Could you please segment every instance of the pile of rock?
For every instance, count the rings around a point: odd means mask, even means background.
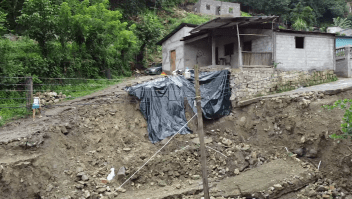
[[[67,98],[71,98],[71,95],[67,96],[61,92],[59,94],[55,92],[51,91],[53,92],[48,92],[40,93],[42,92],[37,92],[36,95],[39,95],[41,105],[48,105],[52,104],[57,103]]]
[[[315,198],[338,198],[342,199],[351,197],[346,195],[347,191],[340,189],[342,188],[337,187],[335,183],[332,180],[324,178],[326,179],[319,179],[316,183],[312,184],[310,184],[300,191],[300,192],[297,196],[297,198],[308,198],[306,197]]]

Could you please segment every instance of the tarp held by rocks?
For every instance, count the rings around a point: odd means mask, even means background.
[[[186,97],[188,102],[194,113],[197,112],[194,101],[195,101],[194,74],[192,74],[190,79],[186,79],[182,76],[170,76],[163,78],[126,88],[130,95],[136,96],[140,101],[140,109],[148,123],[148,128],[149,138],[152,143],[158,142],[178,132],[187,122],[184,109],[184,98]],[[202,99],[201,101],[201,105],[204,118],[209,119],[215,119],[229,114],[231,110],[231,104],[230,99],[231,95],[231,91],[229,83],[229,70],[224,70],[222,71],[203,73],[200,74],[200,87]],[[180,131],[180,134],[187,134],[192,132],[187,126]]]

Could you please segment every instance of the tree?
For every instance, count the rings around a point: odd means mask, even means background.
[[[41,49],[43,55],[46,57],[48,52],[47,46],[47,42],[55,39],[55,32],[54,32],[57,28],[58,10],[58,6],[54,4],[49,0],[26,0],[24,3],[23,8],[21,12],[23,14],[19,18],[18,22],[25,28],[25,34],[38,42]]]
[[[316,25],[316,18],[312,8],[308,6],[305,6],[304,8],[303,4],[299,3],[298,3],[294,9],[292,9],[291,14],[291,21],[292,21],[296,22],[298,19],[298,24],[302,24],[302,20],[305,21],[306,25],[308,26],[312,26]]]
[[[7,14],[4,13],[0,11],[0,36],[6,32],[7,28],[5,27],[6,19]]]
[[[338,17],[337,18],[333,18],[333,25],[337,27],[344,28],[342,29],[350,28],[352,24],[351,21],[346,18],[342,18]]]
[[[145,49],[147,46],[148,48],[155,47],[155,43],[159,40],[163,32],[162,31],[163,28],[157,16],[155,15],[151,12],[147,12],[142,15],[141,15],[139,20],[137,23],[136,34],[139,40],[140,44],[139,53],[137,56],[137,66],[142,69],[143,64],[141,63],[144,59]]]
[[[307,30],[308,26],[306,22],[302,19],[301,18],[297,18],[293,25],[292,26],[294,30],[302,31]]]
[[[55,32],[59,37],[59,40],[64,50],[66,49],[66,44],[71,38],[71,22],[72,18],[71,11],[72,13],[71,8],[67,2],[63,2],[60,6],[58,12],[58,17],[57,24]]]
[[[136,50],[137,38],[133,31],[135,30],[135,25],[128,26],[128,22],[121,22],[122,14],[118,11],[114,11],[108,10],[109,2],[105,0],[93,5],[90,5],[88,0],[85,0],[78,5],[76,10],[73,11],[77,13],[72,16],[72,38],[80,47],[81,51],[83,51],[100,67],[100,71],[103,71],[109,68],[115,68],[122,72],[123,72],[123,68]],[[116,68],[118,66],[121,68]]]
[[[0,3],[0,11],[8,15],[6,17],[7,23],[6,25],[9,30],[19,30],[18,25],[16,21],[17,17],[20,16],[21,12],[20,11],[22,8],[24,1],[25,0],[1,0]]]

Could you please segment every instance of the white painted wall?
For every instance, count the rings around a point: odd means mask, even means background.
[[[163,71],[170,72],[171,67],[170,60],[170,53],[172,50],[176,50],[176,69],[184,70],[184,42],[180,40],[184,37],[189,35],[189,32],[194,28],[190,27],[184,27],[181,29],[171,37],[162,44],[162,59],[163,57],[162,65]]]
[[[203,39],[195,41],[190,43],[186,43],[184,47],[185,47],[185,55],[184,53],[185,61],[185,65],[184,63],[185,68],[193,68],[196,63],[196,59],[198,51],[201,50],[203,54],[203,56],[199,58],[198,63],[200,67],[212,65],[212,57],[211,40],[207,38],[203,38]]]
[[[282,62],[277,67],[278,69],[283,70],[311,70],[315,69],[320,71],[329,69],[334,70],[335,61],[334,58],[335,48],[334,50],[335,39],[333,36],[327,35],[312,35],[304,34],[284,33],[276,32],[276,62]],[[297,49],[295,46],[295,36],[305,37],[304,42],[304,49]]]

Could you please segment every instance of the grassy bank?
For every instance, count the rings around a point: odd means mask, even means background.
[[[65,100],[70,100],[88,95],[93,93],[104,89],[112,85],[117,84],[123,80],[123,77],[118,79],[110,80],[66,80],[64,84],[60,84],[56,82],[51,82],[50,84],[42,85],[45,82],[38,83],[34,83],[34,93],[39,92],[53,91],[59,93],[61,92],[67,96],[71,96],[72,97]],[[26,107],[25,92],[17,92],[7,91],[0,94],[0,126],[2,126],[8,122],[16,119],[25,118],[31,115],[32,113],[31,111],[27,111]]]

